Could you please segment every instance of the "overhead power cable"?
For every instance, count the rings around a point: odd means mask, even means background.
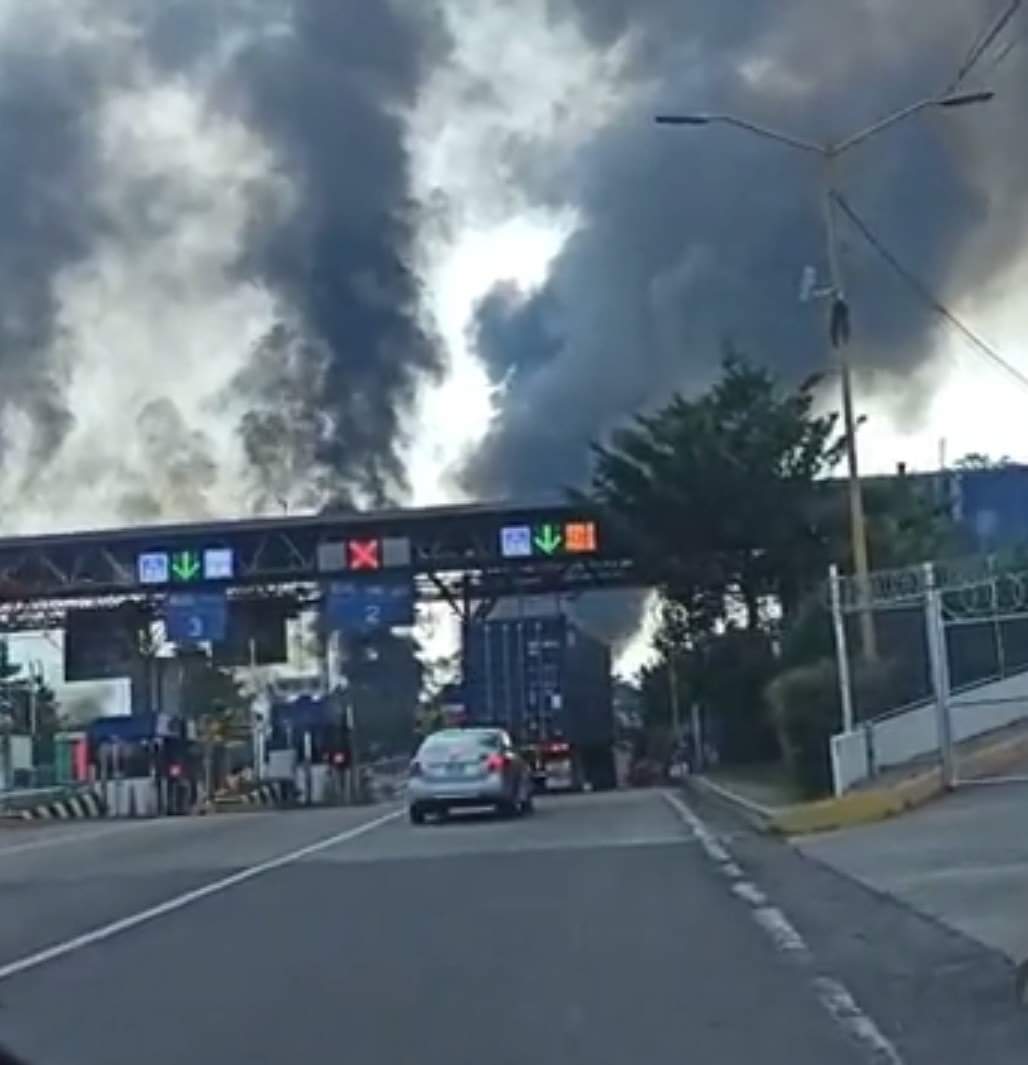
[[[1028,389],[1028,376],[1002,356],[999,351],[968,326],[938,298],[913,271],[901,263],[840,193],[832,192],[833,199],[853,226],[889,266],[904,280],[923,302],[938,314],[966,339],[979,353],[1004,370],[1022,385]]]
[[[953,93],[969,76],[982,58],[1001,35],[1022,6],[1023,0],[1012,0],[997,17],[983,32],[970,49],[951,84],[947,88],[946,93]]]

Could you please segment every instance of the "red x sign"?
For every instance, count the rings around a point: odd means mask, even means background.
[[[378,540],[351,540],[347,542],[348,568],[352,570],[377,570],[381,567],[380,554],[380,546]]]

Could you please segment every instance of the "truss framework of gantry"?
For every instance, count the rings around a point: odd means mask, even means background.
[[[559,503],[536,505],[472,505],[353,514],[328,514],[167,525],[0,539],[0,630],[60,627],[68,610],[80,605],[104,606],[132,599],[157,605],[169,592],[221,588],[233,595],[293,595],[301,601],[316,601],[325,585],[338,580],[410,580],[420,599],[446,601],[462,614],[507,595],[581,592],[589,589],[632,586],[641,583],[638,568],[601,517],[580,506]],[[174,557],[186,552],[200,558],[207,551],[231,552],[232,578],[149,585],[140,581],[140,556],[156,553]],[[551,553],[509,557],[503,551],[503,530],[516,529],[565,531],[589,523],[595,540],[583,550],[554,549]],[[346,545],[375,543],[380,568],[359,571],[345,568]],[[345,563],[325,565],[328,557]]]

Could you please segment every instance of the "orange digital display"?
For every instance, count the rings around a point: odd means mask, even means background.
[[[597,551],[596,523],[591,522],[581,522],[567,523],[565,527],[565,550],[570,553],[585,553]]]

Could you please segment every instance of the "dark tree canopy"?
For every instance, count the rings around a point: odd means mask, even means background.
[[[743,611],[747,627],[759,628],[766,598],[793,599],[825,557],[826,537],[815,521],[814,501],[824,489],[824,478],[838,462],[842,448],[834,414],[814,413],[814,379],[788,391],[768,372],[731,353],[724,359],[722,377],[710,390],[691,400],[678,394],[657,413],[638,415],[629,427],[615,433],[609,445],[595,447],[594,496],[624,524],[667,597],[687,607],[691,625],[709,629],[732,613],[733,605]]]

